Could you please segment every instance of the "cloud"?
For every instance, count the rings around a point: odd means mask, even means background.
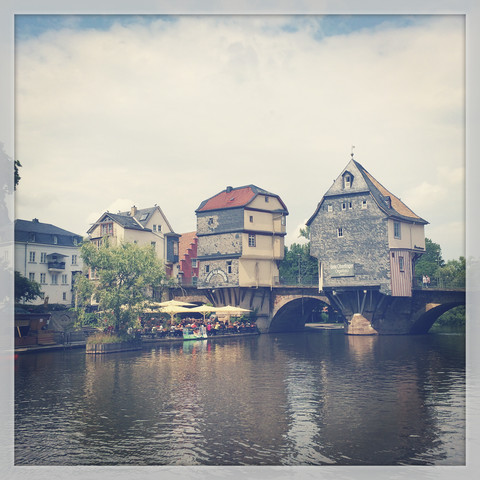
[[[356,145],[356,159],[394,194],[411,199],[421,216],[430,217],[431,211],[447,202],[445,181],[463,165],[463,24],[460,16],[427,17],[400,27],[394,23],[327,36],[322,31],[322,17],[236,16],[185,16],[172,21],[132,22],[100,30],[69,28],[52,31],[18,43],[16,50],[17,157],[23,163],[22,181],[17,192],[18,217],[54,216],[59,226],[81,233],[87,230],[90,212],[104,212],[117,198],[128,198],[140,208],[159,204],[177,233],[195,229],[195,210],[202,201],[230,185],[254,184],[280,195],[290,211],[287,239],[294,241],[296,226],[312,214],[319,200],[349,160],[350,146]],[[45,200],[53,192],[60,199],[53,212],[50,204],[30,201],[32,193]],[[459,208],[442,221],[454,221]],[[424,203],[433,197],[443,204]],[[437,171],[448,173],[437,177]]]

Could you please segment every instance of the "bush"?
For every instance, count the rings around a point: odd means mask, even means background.
[[[95,333],[97,334],[90,335],[87,339],[87,344],[97,344],[116,343],[120,343],[122,340],[119,336],[102,333]]]

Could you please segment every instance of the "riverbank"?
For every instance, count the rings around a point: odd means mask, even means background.
[[[145,348],[157,345],[188,342],[194,342],[214,340],[215,341],[227,338],[234,338],[259,335],[257,331],[256,333],[244,333],[222,334],[211,336],[206,339],[185,340],[181,337],[148,338],[142,338],[142,348]],[[14,354],[38,353],[50,351],[65,350],[75,348],[81,348],[86,349],[86,341],[78,341],[65,344],[36,345],[17,347],[14,350]]]

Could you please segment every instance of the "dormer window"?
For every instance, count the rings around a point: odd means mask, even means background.
[[[343,188],[345,189],[349,189],[352,187],[353,181],[353,176],[351,173],[347,172],[345,172],[343,178]]]

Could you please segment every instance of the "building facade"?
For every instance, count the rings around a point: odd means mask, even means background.
[[[179,284],[186,286],[197,286],[199,273],[199,264],[197,251],[198,239],[196,232],[190,232],[188,233],[182,234],[179,240]]]
[[[311,255],[319,260],[319,290],[347,287],[364,287],[378,289],[383,294],[395,296],[411,296],[414,277],[414,266],[416,261],[425,250],[424,226],[428,223],[412,211],[398,198],[392,194],[358,163],[353,158],[348,164],[322,198],[307,224],[310,228]]]
[[[178,242],[180,235],[176,234],[160,208],[156,205],[152,208],[138,209],[134,206],[128,211],[115,214],[106,211],[87,231],[90,241],[98,245],[102,243],[104,237],[108,237],[114,246],[123,242],[137,244],[141,246],[150,245],[155,251],[157,256],[165,265],[167,277],[177,278],[178,272]]]
[[[73,285],[75,275],[82,272],[82,265],[79,248],[82,241],[81,236],[50,224],[42,223],[37,219],[30,221],[20,219],[15,221],[14,229],[15,235],[15,270],[19,272],[25,277],[40,284],[42,296],[29,303],[34,304],[44,303],[69,305],[73,305]]]
[[[198,256],[200,267],[198,282],[198,288],[225,287],[248,287],[273,286],[279,283],[279,275],[277,263],[284,257],[284,238],[286,234],[286,218],[288,211],[285,205],[278,195],[268,192],[253,185],[234,188],[230,186],[216,195],[202,202],[196,211],[197,220]]]

